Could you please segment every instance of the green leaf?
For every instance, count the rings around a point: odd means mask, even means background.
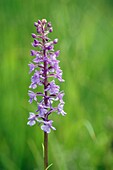
[[[93,127],[89,121],[87,119],[86,121],[85,119],[84,124],[90,135],[93,140],[97,140],[96,139],[95,133]]]

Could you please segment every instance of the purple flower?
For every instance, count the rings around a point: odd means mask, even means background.
[[[65,93],[62,92],[58,93],[56,100],[59,100],[61,102],[59,103],[64,103],[63,98],[64,94]]]
[[[42,22],[41,22],[44,26],[47,22],[47,20],[46,19],[42,19]]]
[[[36,23],[35,21],[34,26],[36,26],[37,28],[38,25],[37,21]]]
[[[42,56],[40,56],[39,54],[35,56],[37,57],[34,59],[33,60],[34,63],[38,63],[43,62],[43,60]]]
[[[39,113],[39,117],[43,117],[43,119],[46,114],[47,112],[46,106],[45,106],[41,103],[39,103],[38,108],[38,110],[37,110]]]
[[[39,26],[41,23],[41,21],[39,19],[38,22]]]
[[[36,99],[37,94],[32,91],[29,90],[28,92],[29,98],[30,96],[29,102],[32,103],[34,99],[36,101],[37,101],[37,97]]]
[[[42,32],[42,28],[39,24],[37,28],[37,33],[41,34]]]
[[[38,86],[36,85],[42,85],[41,78],[43,77],[41,76],[39,71],[35,70],[35,72],[33,76],[31,78],[31,85],[28,87],[34,89]]]
[[[38,53],[34,50],[29,51],[31,52],[31,56],[33,56],[37,54]]]
[[[32,33],[32,37],[35,38],[37,37],[36,34]]]
[[[28,64],[30,68],[29,74],[30,73],[35,69],[35,65],[33,63],[29,63],[31,64]]]
[[[35,47],[39,46],[39,41],[35,39],[33,43],[32,44],[33,47]]]
[[[37,119],[35,114],[31,112],[30,111],[30,115],[28,119],[29,120],[27,124],[27,125],[34,126],[32,125],[36,124],[36,119]]]
[[[60,103],[58,106],[57,110],[58,112],[56,113],[60,114],[64,115],[62,116],[66,115],[66,114],[63,109],[64,105],[64,103]]]
[[[56,85],[54,80],[52,81],[51,81],[47,88],[46,90],[45,88],[45,91],[49,91],[50,93],[51,94],[55,94],[59,92],[60,87],[57,85]]]
[[[58,57],[60,53],[60,50],[59,50],[55,52],[56,57]]]
[[[60,82],[64,82],[64,79],[62,79],[62,71],[59,67],[56,69],[56,73],[55,78],[57,78]]]
[[[53,28],[51,27],[49,30],[50,33],[53,32]]]
[[[51,27],[51,23],[49,21],[47,25],[49,27]]]
[[[53,28],[52,27],[51,22],[47,22],[46,18],[33,23],[36,28],[36,34],[32,33],[32,34],[33,41],[32,46],[38,49],[36,50],[31,50],[31,56],[33,56],[32,63],[28,64],[30,68],[30,73],[34,72],[32,76],[31,77],[31,83],[29,87],[29,88],[33,89],[28,91],[28,94],[30,98],[29,101],[31,104],[34,100],[35,101],[37,106],[36,108],[36,112],[37,114],[30,112],[30,115],[28,119],[28,125],[32,126],[38,122],[38,124],[41,124],[41,128],[44,132],[49,133],[50,133],[51,129],[56,130],[52,125],[53,121],[49,120],[49,116],[54,112],[60,114],[64,116],[66,114],[63,109],[64,105],[63,96],[64,96],[64,92],[59,90],[61,89],[60,88],[58,84],[57,86],[55,82],[56,79],[61,82],[63,82],[62,75],[62,71],[59,65],[60,61],[57,59],[60,53],[60,50],[54,51],[54,46],[58,43],[58,39],[51,40],[48,36],[49,33],[53,32]],[[38,88],[38,92],[36,92],[36,88]]]
[[[29,87],[30,88],[34,89],[38,86],[34,83],[31,83]]]
[[[58,39],[56,39],[58,38],[54,39],[53,43],[56,44],[58,43]]]
[[[41,126],[41,129],[47,133],[50,133],[52,128],[53,131],[54,130],[56,130],[56,128],[52,126],[53,121],[51,120],[47,121],[44,121],[44,125]]]
[[[49,50],[53,50],[54,49],[53,45],[51,45],[46,48]]]
[[[52,66],[55,64],[53,63],[58,63],[60,61],[56,60],[56,56],[53,52],[51,55],[50,53],[50,61],[49,61]]]
[[[36,71],[32,77],[31,79],[32,83],[37,84],[41,83],[40,82],[40,76],[39,71]]]

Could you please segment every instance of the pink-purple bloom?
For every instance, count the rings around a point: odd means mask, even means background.
[[[29,102],[32,103],[34,99],[36,102],[37,100],[37,96],[36,98],[37,94],[32,91],[29,90],[28,92],[29,98],[30,96]]]
[[[35,69],[35,65],[33,63],[29,63],[31,64],[28,64],[30,68],[29,74],[30,73]]]
[[[57,94],[59,91],[60,87],[57,85],[56,85],[54,80],[52,81],[51,81],[45,90],[46,91],[47,91],[51,94]]]
[[[30,113],[27,124],[31,126],[35,125],[37,122],[39,126],[40,124],[42,130],[47,133],[50,133],[51,129],[56,130],[53,126],[53,120],[50,120],[49,117],[50,114],[55,114],[55,113],[64,115],[66,114],[63,109],[64,105],[63,97],[65,92],[61,91],[60,90],[60,86],[56,84],[55,80],[57,79],[61,82],[63,82],[62,75],[62,71],[59,65],[59,61],[60,62],[57,58],[59,56],[60,52],[59,50],[57,51],[54,50],[54,45],[58,44],[58,40],[57,38],[52,41],[48,36],[49,33],[53,32],[53,28],[52,27],[51,22],[47,22],[45,18],[34,23],[34,25],[36,28],[37,33],[36,34],[32,33],[32,38],[34,39],[32,45],[35,48],[37,48],[37,50],[31,50],[32,61],[29,65],[28,63],[30,69],[29,73],[32,74],[31,79],[31,83],[29,87],[31,90],[27,91],[30,98],[29,101],[31,104],[34,100],[36,102],[37,106],[35,112],[37,113],[34,113],[30,112]],[[41,86],[43,87],[41,93],[40,90],[42,88],[37,88],[40,86]],[[56,106],[55,104],[56,101]]]
[[[51,129],[54,130],[56,130],[56,128],[52,126],[53,121],[51,120],[47,121],[44,121],[44,123],[41,127],[42,130],[48,133],[50,133]]]

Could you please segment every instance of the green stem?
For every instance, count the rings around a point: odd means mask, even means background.
[[[46,170],[46,169],[48,166],[48,135],[45,131],[44,134],[44,170]]]

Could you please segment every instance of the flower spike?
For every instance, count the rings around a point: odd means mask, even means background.
[[[29,101],[31,105],[32,102],[36,102],[37,106],[36,110],[36,114],[31,112],[30,113],[27,124],[31,126],[35,125],[36,123],[41,124],[41,128],[44,132],[48,133],[52,130],[57,130],[52,126],[53,120],[49,120],[49,115],[53,113],[57,113],[58,115],[60,114],[64,116],[66,114],[63,109],[64,105],[63,96],[64,96],[64,92],[59,90],[60,89],[59,85],[56,85],[55,80],[58,79],[58,81],[63,82],[62,75],[62,71],[59,65],[59,61],[60,62],[57,58],[59,56],[60,52],[59,50],[57,51],[54,50],[54,45],[58,44],[58,40],[56,37],[52,42],[48,36],[48,34],[53,32],[53,28],[52,27],[51,22],[47,22],[48,21],[46,19],[38,20],[38,22],[35,22],[34,25],[36,28],[37,33],[32,33],[33,42],[32,45],[35,48],[37,48],[37,50],[31,50],[32,62],[28,64],[30,69],[29,73],[32,74],[31,79],[31,83],[29,87],[31,89],[27,92],[30,98]],[[43,88],[42,92],[38,91],[38,86],[42,86]]]

